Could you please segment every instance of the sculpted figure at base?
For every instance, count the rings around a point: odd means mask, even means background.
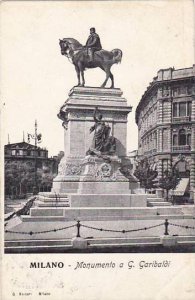
[[[110,70],[113,64],[121,62],[122,56],[122,52],[120,49],[116,49],[109,51],[103,50],[101,44],[99,36],[95,33],[95,28],[90,28],[90,35],[87,41],[85,46],[79,43],[76,39],[70,38],[65,38],[59,41],[60,46],[61,50],[61,54],[66,56],[73,64],[75,68],[77,74],[78,82],[78,86],[85,86],[84,72],[86,68],[95,68],[100,67],[106,74],[106,78],[101,87],[105,87],[107,82],[110,77],[111,81],[111,88],[114,88],[114,79],[113,75]],[[81,82],[80,75],[82,80]]]
[[[105,154],[110,155],[116,152],[116,141],[114,137],[110,135],[111,129],[109,125],[105,123],[102,119],[102,115],[97,107],[96,109],[95,107],[94,114],[94,119],[95,123],[90,129],[90,133],[94,131],[94,135],[92,144],[91,148],[87,151],[87,155],[91,154],[94,155],[101,156],[101,154]]]

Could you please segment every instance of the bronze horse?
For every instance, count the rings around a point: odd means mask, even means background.
[[[63,40],[59,40],[59,42],[61,49],[61,54],[64,55],[74,64],[77,75],[78,81],[78,86],[85,86],[84,71],[87,68],[94,68],[98,67],[102,69],[106,74],[106,78],[101,87],[105,87],[108,80],[110,78],[112,83],[110,88],[114,88],[114,79],[113,75],[110,70],[113,64],[121,62],[122,56],[122,51],[119,49],[115,49],[111,51],[102,50],[94,52],[94,58],[92,62],[89,61],[88,52],[87,48],[83,46],[76,40],[72,38],[64,38]],[[81,73],[82,82],[82,84],[80,80],[80,75]]]

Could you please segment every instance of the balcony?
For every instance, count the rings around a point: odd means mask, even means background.
[[[152,149],[148,151],[144,151],[144,155],[149,156],[155,154],[157,151],[157,149]]]
[[[180,146],[172,146],[172,152],[190,152],[191,148],[191,146],[189,145],[182,145]]]
[[[173,123],[179,123],[190,122],[191,121],[191,117],[189,116],[185,116],[181,117],[173,117],[172,121],[173,119]]]

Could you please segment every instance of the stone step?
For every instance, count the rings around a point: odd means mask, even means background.
[[[96,238],[92,239],[88,238],[85,239],[87,239],[89,244],[92,245],[96,245],[105,244],[103,245],[110,244],[124,244],[129,243],[133,244],[144,243],[160,243],[160,237],[134,237],[130,238]]]
[[[157,198],[159,197],[155,194],[147,194],[148,196],[148,198],[154,199],[152,198]]]
[[[154,207],[137,208],[129,207],[76,207],[58,208],[54,207],[48,208],[42,208],[34,207],[30,209],[30,216],[61,216],[75,220],[80,218],[85,219],[85,217],[91,217],[95,219],[99,217],[115,217],[119,219],[124,217],[128,217],[141,215],[142,216],[150,215],[150,216],[159,214],[164,215],[175,215],[173,214],[183,215],[182,206],[175,206],[165,205],[166,203],[162,201],[162,206],[156,207],[156,202]],[[191,213],[193,216],[193,208]],[[191,214],[189,210],[187,214]]]
[[[58,249],[59,251],[62,250],[68,249],[72,249],[72,245],[71,244],[69,245],[51,245],[47,246],[49,245],[42,246],[44,245],[24,246],[17,246],[9,247],[5,246],[5,252],[10,253],[20,253],[33,252],[33,250],[35,250],[34,252],[42,251],[50,249]]]
[[[36,201],[36,202],[35,204],[39,207],[49,207],[47,208],[52,207],[68,207],[70,206],[68,201],[66,202],[61,202],[63,201],[59,202],[48,202],[50,201],[44,202],[40,201]]]
[[[64,199],[59,200],[61,201],[55,201],[51,199],[43,200],[45,199],[37,199],[35,202],[35,204],[43,203],[48,204],[53,204],[54,205],[62,203],[68,203],[69,205],[69,200],[64,198]]]
[[[191,245],[195,245],[195,241],[179,241],[178,244],[183,245],[189,245],[187,244]]]
[[[149,203],[148,201],[148,206],[151,207],[166,207],[171,206],[173,205],[169,202],[155,202],[157,201],[153,202],[155,201],[150,201]]]
[[[104,244],[106,243],[99,244],[95,244],[89,245],[89,249],[91,247],[97,247],[99,248],[104,247],[102,248],[109,247],[120,247],[118,246],[122,247],[139,246],[149,246],[160,245],[163,243],[159,242],[148,242],[150,243],[145,242],[137,244],[138,243],[132,243],[128,242],[130,243],[116,243]]]
[[[35,242],[33,246],[28,245],[22,246],[24,245],[16,246],[7,246],[5,243],[5,253],[38,253],[50,250],[51,252],[54,251],[72,251],[73,247],[70,239],[70,244],[64,244],[50,245],[37,245]],[[159,241],[161,242],[144,242],[136,243],[132,242],[122,243],[109,243],[111,244],[106,243],[90,244],[88,245],[86,250],[88,249],[95,250],[107,248],[112,248],[112,249],[120,247],[124,248],[131,247],[148,247],[161,246],[163,242]],[[195,245],[195,241],[178,241],[176,245],[181,246],[194,247]],[[76,250],[80,252],[82,250],[78,249],[74,249],[74,253]]]
[[[58,197],[57,199],[55,198],[50,197],[38,196],[37,199],[42,201],[45,202],[49,201],[50,203],[50,201],[54,202],[67,201],[70,199],[67,197]]]
[[[58,199],[58,197],[62,198],[66,198],[68,197],[67,193],[62,193],[58,194],[50,192],[45,193],[47,192],[40,192],[38,195],[38,197],[52,198],[56,199],[56,196]]]
[[[164,202],[164,199],[163,198],[159,198],[155,197],[157,198],[147,198],[147,201],[158,202]]]
[[[79,220],[88,221],[117,221],[122,220],[120,221],[131,220],[159,220],[172,219],[176,220],[183,219],[192,219],[192,215],[188,215],[170,214],[160,214],[160,213],[157,215],[137,215],[124,217],[120,217],[120,220],[118,217],[110,216],[100,217],[96,218],[89,216],[84,218],[80,217]],[[20,217],[23,223],[24,222],[59,222],[74,221],[72,220],[74,219],[62,216],[29,216],[24,215]],[[74,220],[76,222],[77,219]]]
[[[37,245],[39,246],[43,246],[60,245],[62,246],[67,245],[71,245],[71,241],[70,239],[58,240],[36,240],[32,239],[34,240],[15,240],[5,241],[6,247],[17,247],[24,246],[22,247],[28,246],[28,247]]]
[[[191,242],[195,242],[195,236],[178,236],[177,239],[178,242],[184,243],[188,241],[188,242],[193,241]]]

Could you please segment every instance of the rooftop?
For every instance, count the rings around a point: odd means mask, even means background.
[[[25,142],[21,142],[17,143],[7,144],[3,147],[6,149],[24,149],[31,150],[35,149],[35,145],[30,144]],[[46,148],[36,147],[36,151],[37,149],[40,150],[47,151],[47,149]]]

